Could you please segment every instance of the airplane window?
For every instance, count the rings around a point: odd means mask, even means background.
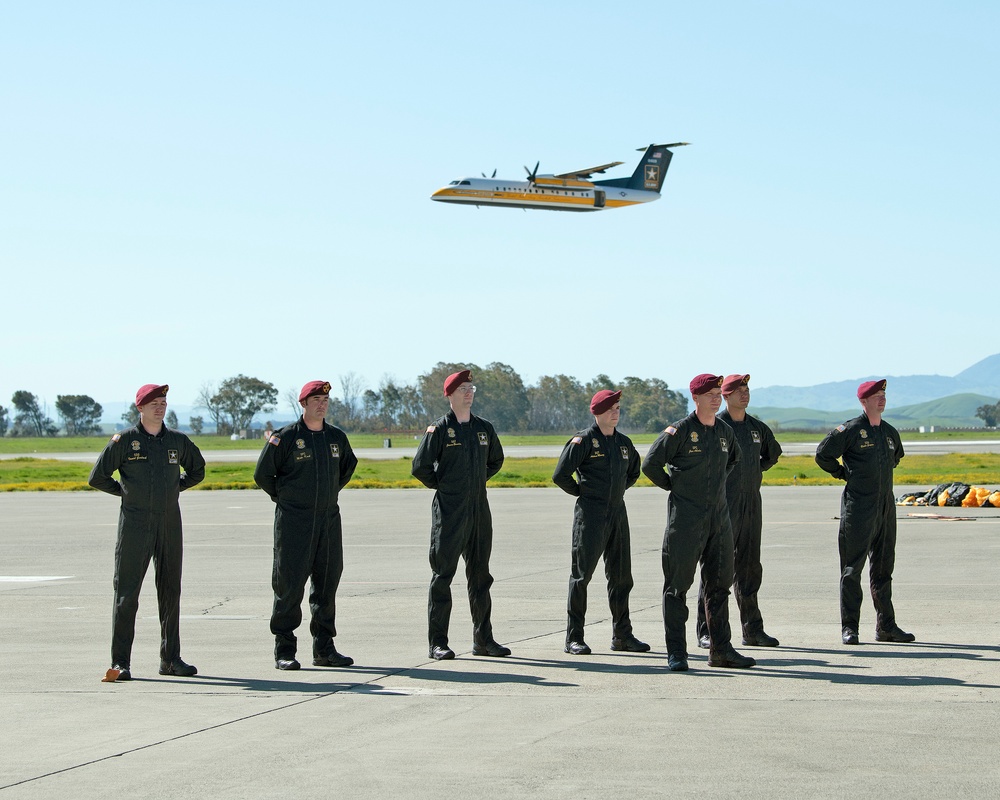
[[[458,185],[460,181],[456,180],[452,180],[449,185]]]
[[[466,180],[464,180],[460,182],[460,185],[471,185],[470,181]]]

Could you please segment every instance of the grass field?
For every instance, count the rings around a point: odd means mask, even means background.
[[[931,485],[956,481],[1000,489],[1000,454],[951,454],[945,455],[906,457],[895,472],[896,485]],[[89,490],[86,481],[92,465],[88,462],[70,462],[26,456],[0,461],[0,492],[21,491],[66,491]],[[348,489],[420,487],[420,483],[410,476],[410,459],[402,458],[394,460],[361,460]],[[505,461],[502,471],[490,481],[490,487],[550,487],[555,458],[510,458]],[[764,477],[764,485],[835,485],[840,483],[821,471],[811,456],[783,457]],[[208,466],[205,481],[196,489],[256,489],[252,476],[254,463],[213,463]],[[643,475],[638,485],[652,485]]]

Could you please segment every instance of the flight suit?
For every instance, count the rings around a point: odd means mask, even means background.
[[[896,540],[896,513],[893,492],[893,470],[904,455],[898,431],[883,419],[879,425],[872,425],[863,413],[831,431],[818,446],[815,459],[821,469],[846,482],[842,497],[838,540],[841,566],[840,595],[842,627],[857,632],[862,601],[861,574],[867,557],[869,564],[870,589],[877,616],[876,630],[891,630],[896,624],[891,592]]]
[[[740,613],[744,638],[763,632],[763,622],[757,599],[762,580],[761,550],[762,515],[760,490],[763,473],[776,464],[782,451],[770,428],[757,418],[747,413],[743,422],[735,422],[726,409],[717,416],[731,426],[741,452],[741,459],[729,475],[726,484],[727,503],[734,539],[734,594]],[[700,588],[697,621],[698,638],[708,635],[704,609],[704,591]]]
[[[294,632],[302,620],[301,606],[306,581],[311,578],[310,607],[314,657],[322,655],[332,648],[335,636],[336,594],[343,569],[342,521],[339,505],[339,492],[351,479],[358,462],[345,432],[324,422],[321,431],[310,431],[301,417],[298,421],[281,429],[271,436],[260,454],[253,478],[275,503],[272,585],[274,597],[270,628],[275,638],[275,660],[294,659],[297,643]]]
[[[668,491],[667,522],[662,549],[662,566],[664,575],[663,612],[667,653],[686,657],[685,624],[688,616],[686,593],[692,584],[698,563],[702,562],[701,579],[704,586],[707,623],[714,650],[723,651],[731,642],[731,633],[728,615],[728,597],[734,574],[734,550],[732,530],[726,498],[726,478],[740,459],[740,449],[730,425],[716,417],[714,426],[705,426],[693,411],[689,416],[665,429],[653,444],[642,463],[642,472],[656,485]]]
[[[151,558],[154,564],[161,637],[160,662],[172,662],[180,656],[179,622],[183,548],[179,493],[201,482],[205,475],[205,461],[199,449],[186,435],[163,426],[158,434],[152,436],[140,425],[113,435],[93,467],[88,480],[90,486],[121,498],[115,557],[114,587],[115,597],[112,619],[112,663],[129,667],[141,586]],[[112,476],[117,469],[120,481]]]
[[[418,447],[411,468],[412,475],[435,492],[432,502],[432,520],[429,558],[432,574],[429,590],[428,613],[428,636],[430,648],[447,646],[452,599],[450,586],[456,572],[460,555],[465,559],[468,593],[474,630],[474,643],[483,645],[493,641],[490,588],[493,582],[489,567],[492,544],[492,520],[485,483],[501,469],[504,459],[502,446],[491,423],[474,415],[464,424],[458,422],[454,412],[450,412],[428,427]]]
[[[613,639],[625,639],[632,634],[628,602],[633,583],[631,568],[630,533],[624,494],[640,477],[640,458],[630,438],[616,430],[606,437],[595,422],[589,429],[579,432],[566,444],[557,463],[553,477],[554,483],[569,494],[577,497],[572,528],[572,556],[567,605],[567,642],[582,642],[587,604],[587,587],[602,556],[604,560],[613,625]]]

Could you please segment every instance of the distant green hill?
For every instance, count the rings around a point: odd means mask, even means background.
[[[979,394],[963,393],[915,404],[886,409],[885,419],[899,429],[914,429],[920,426],[942,428],[983,428],[983,421],[974,415],[980,406],[995,403],[996,399]],[[750,407],[748,411],[769,424],[776,423],[779,428],[789,430],[828,430],[848,419],[858,416],[861,412],[860,405],[840,411],[824,411],[804,408]]]

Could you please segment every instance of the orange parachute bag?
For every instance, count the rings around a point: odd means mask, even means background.
[[[979,507],[983,506],[986,501],[989,497],[991,493],[989,489],[982,487],[973,486],[962,502],[962,507],[965,508]]]

